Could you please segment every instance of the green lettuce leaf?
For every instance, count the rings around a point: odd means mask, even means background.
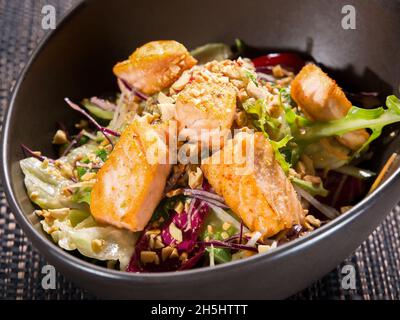
[[[225,44],[221,43],[210,43],[196,48],[191,51],[191,55],[197,60],[199,65],[204,64],[213,60],[220,61],[231,58],[233,54],[229,46]]]
[[[291,178],[291,179],[294,184],[303,189],[313,196],[319,195],[325,197],[329,194],[329,191],[323,187],[322,182],[317,188],[314,184],[310,183],[312,182],[306,181],[295,177]]]
[[[302,126],[302,130],[297,130],[294,132],[295,141],[301,144],[309,144],[318,141],[323,138],[335,136],[340,136],[346,133],[360,129],[369,129],[372,131],[368,140],[357,150],[356,155],[360,154],[370,143],[380,136],[381,133],[384,126],[394,123],[400,122],[400,101],[396,96],[392,95],[387,97],[386,104],[387,108],[380,107],[373,109],[364,109],[353,106],[345,117],[337,120],[322,122],[318,121],[314,122],[310,122],[307,126]]]
[[[31,157],[20,161],[21,168],[25,176],[24,180],[28,195],[31,200],[32,201],[43,209],[54,209],[66,207],[75,208],[81,208],[82,206],[74,202],[71,196],[69,196],[63,193],[63,189],[74,183],[62,175],[59,169],[50,163],[46,166],[38,159]]]
[[[59,214],[53,218],[49,218],[40,220],[44,230],[51,235],[52,239],[62,248],[69,251],[77,250],[84,256],[104,261],[120,261],[120,270],[125,270],[133,253],[135,244],[139,235],[126,230],[119,229],[111,226],[101,226],[97,224],[91,216],[88,217],[79,223],[74,225],[77,220],[71,221],[71,216],[76,219],[77,213],[74,213],[75,217],[70,214],[62,218]],[[80,218],[84,217],[81,214]]]
[[[112,120],[114,116],[114,112],[112,111],[107,111],[100,108],[92,103],[87,99],[84,99],[82,102],[83,106],[93,115],[98,118],[104,120]]]
[[[24,181],[28,195],[32,202],[44,209],[54,209],[68,207],[78,209],[83,209],[90,200],[90,190],[83,190],[77,189],[73,195],[63,192],[64,189],[75,184],[75,182],[63,176],[59,168],[52,163],[44,164],[36,158],[30,157],[20,161],[20,166],[24,174]],[[74,149],[66,156],[59,159],[60,162],[70,165],[73,165],[77,159],[87,154],[96,152],[97,148],[97,144],[88,144]]]
[[[287,161],[285,154],[279,150],[286,147],[288,143],[292,138],[290,131],[287,131],[285,126],[281,119],[274,118],[269,115],[266,104],[265,100],[260,99],[253,102],[249,102],[249,100],[244,103],[243,107],[247,114],[251,116],[252,122],[256,129],[260,130],[269,141],[274,150],[275,157],[284,171],[287,173],[292,164]],[[270,137],[278,137],[283,136],[280,140],[276,141]]]

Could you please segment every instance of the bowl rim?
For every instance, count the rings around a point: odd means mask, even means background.
[[[302,237],[284,244],[265,254],[258,254],[245,259],[219,265],[212,268],[208,267],[203,267],[189,270],[151,273],[133,273],[109,269],[90,263],[71,254],[40,233],[29,220],[23,209],[19,205],[12,187],[11,164],[7,161],[9,157],[8,142],[10,138],[10,123],[14,113],[16,99],[27,73],[48,42],[52,40],[74,14],[87,3],[83,1],[76,4],[64,13],[59,19],[56,29],[49,32],[44,36],[29,58],[9,96],[9,103],[4,113],[1,137],[0,155],[1,159],[1,178],[8,205],[24,232],[36,247],[47,248],[47,254],[55,260],[77,271],[91,274],[92,276],[121,281],[131,281],[144,280],[148,282],[156,282],[163,280],[165,284],[178,281],[185,281],[195,275],[199,277],[206,277],[214,273],[224,273],[245,268],[252,264],[260,264],[281,258],[296,250],[300,250],[322,240],[359,217],[375,203],[385,191],[389,189],[400,177],[400,167],[395,170],[390,177],[380,184],[378,188],[346,212],[328,223]]]

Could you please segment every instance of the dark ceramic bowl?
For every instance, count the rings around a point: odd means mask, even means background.
[[[400,73],[400,1],[352,1],[356,11],[356,30],[344,30],[341,25],[342,7],[348,1],[297,1],[293,0],[221,1],[210,0],[196,1],[175,0],[161,1],[100,0],[84,2],[67,15],[55,30],[39,46],[16,85],[4,122],[2,142],[2,172],[5,191],[11,208],[24,232],[51,264],[77,284],[101,297],[126,298],[284,298],[304,288],[334,268],[363,242],[399,199],[400,175],[398,170],[373,193],[348,212],[309,235],[278,248],[271,253],[215,267],[198,269],[176,273],[152,274],[134,274],[112,271],[88,263],[62,250],[46,237],[33,213],[34,208],[27,196],[18,162],[23,156],[20,150],[20,142],[52,154],[50,141],[57,120],[72,124],[78,115],[65,106],[63,99],[66,95],[76,100],[89,96],[116,89],[111,69],[114,63],[127,57],[134,48],[148,41],[158,39],[175,39],[190,48],[209,42],[221,42],[232,43],[235,38],[240,38],[254,46],[283,50],[294,50],[310,54],[319,62],[334,72],[334,76],[343,86],[351,86],[353,90],[378,91],[384,95],[394,93],[399,95]],[[399,138],[391,143],[377,148],[370,167],[376,170],[399,145]]]

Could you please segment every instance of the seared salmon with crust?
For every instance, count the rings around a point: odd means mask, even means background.
[[[262,232],[263,237],[270,237],[283,230],[303,222],[304,212],[293,186],[276,160],[272,147],[266,138],[260,133],[240,132],[234,138],[228,141],[223,149],[215,153],[202,164],[201,168],[209,182],[216,192],[223,197],[226,203],[243,221],[250,230]],[[234,156],[242,153],[245,157],[245,161],[230,161]],[[254,148],[243,147],[243,140],[248,144],[254,137]]]
[[[123,61],[116,64],[113,69],[114,74],[125,81],[132,86],[145,94],[151,95],[164,89],[169,87],[180,77],[184,70],[189,69],[198,62],[194,59],[183,45],[175,41],[168,40],[162,41],[154,41],[147,43],[135,50],[128,60]]]
[[[132,124],[125,129],[111,154],[97,174],[97,180],[92,189],[90,207],[93,217],[98,221],[134,231],[143,230],[149,221],[155,209],[162,197],[166,182],[171,166],[160,161],[162,158],[149,158],[149,150],[153,150],[152,156],[167,156],[168,152],[165,143],[163,126],[149,124],[146,119],[135,119]]]
[[[236,108],[236,90],[229,82],[223,83],[211,78],[210,80],[199,79],[188,84],[184,88],[177,96],[176,101],[176,117],[181,129],[188,128],[197,130],[202,129],[229,129],[232,125],[234,119]]]
[[[291,83],[291,96],[309,120],[331,121],[345,117],[353,105],[347,98],[342,89],[337,85],[335,81],[331,78],[317,66],[313,64],[304,66]],[[337,139],[343,144],[353,150],[358,150],[369,137],[368,131],[361,129],[347,133]]]

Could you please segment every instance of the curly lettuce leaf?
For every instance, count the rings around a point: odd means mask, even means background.
[[[287,173],[292,164],[287,161],[285,154],[280,151],[282,149],[286,147],[289,141],[293,138],[282,121],[283,120],[271,117],[267,110],[267,108],[265,100],[259,99],[254,102],[254,103],[246,101],[243,105],[243,107],[247,114],[251,116],[252,122],[256,129],[260,130],[269,141],[274,150],[275,157],[278,162],[284,171]],[[283,136],[280,140],[276,141],[270,137],[278,137]]]
[[[62,248],[69,251],[77,250],[84,256],[104,261],[120,261],[120,270],[125,270],[133,253],[135,244],[137,240],[138,235],[129,231],[120,229],[110,226],[99,226],[90,215],[82,221],[76,224],[76,222],[86,216],[81,212],[72,212],[61,218],[59,214],[53,218],[50,210],[50,217],[40,220],[44,230],[51,235],[52,239]]]
[[[346,133],[360,129],[370,129],[371,133],[369,139],[356,152],[357,156],[361,152],[373,141],[380,136],[381,133],[384,126],[398,122],[400,122],[400,101],[396,96],[392,95],[387,97],[386,104],[387,108],[380,107],[373,109],[364,109],[353,106],[345,117],[337,120],[322,122],[321,121],[311,122],[301,128],[304,130],[297,130],[294,135],[296,141],[301,144],[309,144],[320,140],[327,137],[340,136]]]
[[[291,179],[294,184],[306,191],[313,196],[319,195],[320,196],[325,197],[329,194],[328,190],[324,188],[322,182],[320,185],[316,186],[312,183],[295,177],[291,178]]]

